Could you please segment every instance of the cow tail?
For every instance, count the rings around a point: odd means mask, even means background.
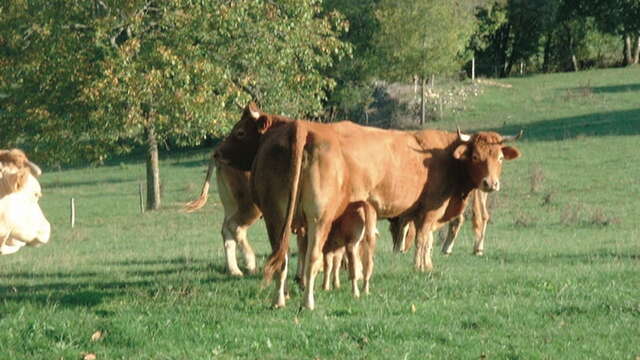
[[[214,169],[216,165],[216,162],[213,153],[209,161],[206,177],[200,195],[197,199],[187,203],[183,207],[183,211],[190,213],[200,209],[206,204],[208,197],[208,192],[210,184],[210,180]]]
[[[280,234],[280,240],[277,247],[271,255],[265,264],[264,275],[264,279],[266,283],[270,282],[274,273],[280,270],[284,267],[289,247],[289,241],[293,219],[296,209],[296,203],[298,199],[304,148],[306,141],[307,130],[299,121],[293,121],[294,128],[291,140],[291,172],[292,174],[290,186],[290,196],[287,208],[286,220]]]

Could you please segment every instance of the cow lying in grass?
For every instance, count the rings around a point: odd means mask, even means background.
[[[41,187],[35,176],[41,175],[41,170],[36,165],[29,161],[23,151],[16,149],[10,150],[0,150],[0,255],[12,254],[18,251],[24,246],[39,246],[48,242],[50,235],[50,224],[46,219],[38,203],[41,193]]]

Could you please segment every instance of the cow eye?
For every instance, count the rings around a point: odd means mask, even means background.
[[[480,159],[479,155],[474,153],[472,157],[472,161],[474,162],[478,162]]]
[[[246,134],[244,130],[242,129],[238,129],[240,130],[236,131],[236,138],[241,139],[243,139],[244,138]]]

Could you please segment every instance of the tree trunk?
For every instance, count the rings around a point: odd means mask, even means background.
[[[421,110],[420,125],[423,126],[425,122],[425,89],[426,77],[422,75],[421,82]]]
[[[553,38],[553,32],[549,31],[547,34],[545,43],[543,61],[542,70],[544,73],[548,73],[549,71],[551,59],[551,46]]]
[[[579,71],[579,64],[575,55],[576,54],[572,54],[572,62],[575,73]]]
[[[147,188],[147,210],[156,210],[160,208],[161,201],[160,192],[160,177],[158,155],[158,145],[154,127],[152,125],[146,129],[147,137],[148,152],[146,162]]]
[[[640,36],[639,34],[637,38],[635,52],[633,60],[633,64],[638,64],[640,61]]]
[[[631,36],[629,35],[625,35],[624,42],[624,51],[625,65],[631,65],[633,64],[632,51],[632,45]]]
[[[498,32],[498,45],[496,48],[496,59],[498,63],[499,70],[497,75],[502,78],[507,76],[506,71],[508,59],[508,55],[507,53],[509,45],[509,38],[510,28],[509,24],[507,24],[502,26]]]

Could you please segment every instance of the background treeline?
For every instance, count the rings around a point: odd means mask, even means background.
[[[146,149],[150,190],[156,193],[159,180],[158,149],[199,145],[209,138],[223,137],[237,119],[241,108],[253,98],[267,111],[325,121],[346,118],[368,123],[368,110],[382,82],[422,85],[421,120],[425,120],[425,87],[433,82],[434,76],[461,79],[471,76],[471,63],[475,64],[475,74],[487,77],[637,64],[640,52],[640,0],[500,0],[496,1],[390,0],[87,0],[13,0],[0,4],[0,142],[3,148],[21,147],[42,164],[57,165],[97,162],[138,149]]]

